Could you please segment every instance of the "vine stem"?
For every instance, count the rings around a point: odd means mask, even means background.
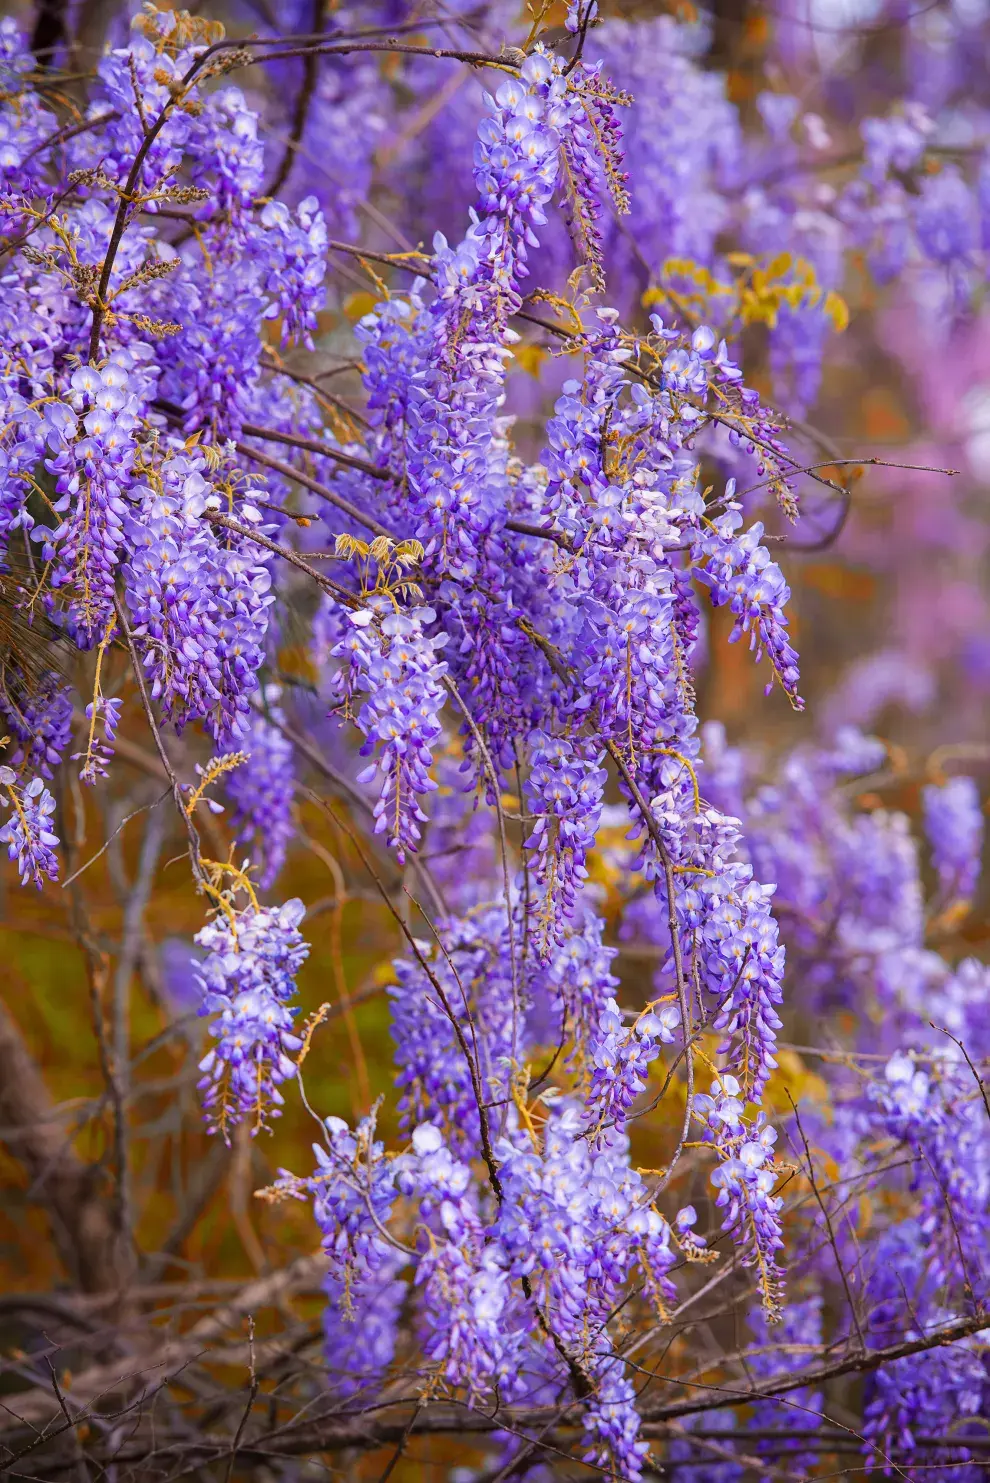
[[[691,1022],[687,989],[676,909],[675,881],[673,863],[653,814],[620,750],[613,740],[607,740],[605,746],[632,795],[660,859],[665,878],[668,914],[668,924],[671,940],[677,992],[686,1051],[686,1076],[687,1086],[684,1125],[678,1151],[683,1148],[693,1109],[694,1077],[694,1058],[690,1048]],[[673,1160],[666,1176],[668,1181],[673,1165]]]
[[[148,692],[142,665],[124,607],[119,597],[115,597],[115,607],[120,625],[129,651],[133,671],[143,707],[157,752],[169,781],[174,801],[187,833],[193,874],[198,886],[209,894],[210,889],[201,861],[201,844],[198,831],[187,810],[182,787],[165,747]]]

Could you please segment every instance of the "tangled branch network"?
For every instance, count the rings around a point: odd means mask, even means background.
[[[977,1479],[987,1466],[990,1132],[986,967],[935,951],[931,924],[959,921],[978,886],[983,820],[973,780],[937,775],[923,793],[931,877],[903,814],[857,807],[854,780],[888,767],[884,746],[853,730],[795,751],[768,774],[695,709],[710,607],[725,609],[774,689],[802,709],[786,582],[752,506],[752,492],[793,520],[806,488],[848,501],[841,468],[791,450],[790,430],[815,399],[823,354],[848,317],[840,291],[848,257],[867,254],[881,279],[912,272],[957,307],[984,271],[988,165],[921,169],[937,125],[913,102],[863,123],[861,152],[842,188],[814,196],[799,133],[825,129],[788,96],[763,94],[757,132],[745,135],[720,79],[680,44],[674,21],[606,21],[584,0],[502,46],[455,9],[437,36],[364,8],[308,35],[227,41],[214,23],[148,7],[102,56],[86,106],[74,112],[10,20],[0,21],[0,399],[0,528],[15,605],[36,624],[43,674],[11,657],[3,672],[5,843],[26,888],[77,876],[61,853],[72,796],[109,787],[123,736],[150,735],[206,915],[191,972],[210,1041],[199,1067],[203,1117],[220,1141],[262,1131],[305,1091],[303,1063],[320,1055],[319,1021],[301,1016],[295,980],[307,956],[304,903],[276,893],[308,769],[339,799],[334,817],[371,873],[404,944],[389,979],[395,1096],[351,1124],[315,1109],[314,1163],[279,1175],[265,1197],[309,1204],[323,1250],[323,1365],[255,1364],[244,1418],[222,1445],[183,1429],[181,1406],[146,1412],[149,1352],[99,1363],[64,1393],[36,1380],[8,1397],[0,1423],[10,1468],[130,1466],[161,1477],[230,1464],[294,1478],[299,1455],[406,1448],[436,1434],[461,1438],[450,1479],[656,1476],[675,1466],[692,1478],[806,1477],[837,1456],[890,1476]],[[431,138],[435,67],[449,65],[485,87],[480,119],[456,93],[446,144],[471,189],[428,252],[347,244],[376,163],[404,128]],[[364,396],[350,403],[305,361],[323,328],[328,256],[366,274],[347,354]],[[835,1025],[826,1101],[788,1104],[779,1089],[786,993],[797,1019]],[[307,73],[281,162],[266,159],[259,116],[231,76],[262,62],[276,76],[301,60]],[[565,372],[537,439],[514,438],[506,381],[536,353]],[[746,381],[740,336],[763,329],[781,412]],[[631,1004],[621,955],[648,961],[652,987]],[[342,175],[328,182],[311,157],[331,128]],[[206,1334],[194,1328],[154,1383],[166,1387]],[[644,264],[650,280],[642,314],[627,287]],[[647,71],[647,30],[671,66]],[[405,68],[402,104],[381,59]]]

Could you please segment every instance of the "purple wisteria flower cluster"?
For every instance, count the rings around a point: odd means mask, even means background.
[[[294,751],[284,732],[285,718],[278,685],[269,685],[265,691],[259,709],[252,713],[247,729],[239,738],[238,745],[247,753],[246,764],[232,770],[227,782],[227,792],[234,806],[232,825],[236,828],[238,846],[246,849],[259,868],[258,885],[263,890],[269,890],[279,875],[294,833],[292,809],[295,778]]]
[[[197,1082],[207,1129],[236,1144],[238,1189],[251,1172],[242,1145],[290,1107],[319,1131],[310,1170],[281,1171],[264,1195],[311,1204],[322,1250],[326,1376],[319,1379],[309,1332],[276,1359],[312,1414],[312,1452],[391,1446],[390,1474],[414,1433],[471,1431],[451,1480],[569,1477],[572,1462],[629,1483],[676,1468],[709,1477],[802,1476],[851,1443],[866,1468],[974,1478],[986,1459],[990,1261],[986,968],[952,937],[980,897],[982,788],[948,750],[923,773],[919,824],[902,810],[905,763],[876,739],[846,730],[766,756],[736,749],[698,701],[719,631],[748,644],[783,715],[804,710],[781,525],[796,520],[813,482],[850,501],[841,466],[794,451],[832,333],[846,324],[845,269],[868,260],[878,281],[908,278],[938,314],[962,312],[986,266],[985,177],[916,100],[855,122],[862,142],[840,185],[823,185],[815,161],[832,147],[824,122],[786,92],[760,92],[748,123],[702,51],[701,24],[603,17],[595,0],[534,9],[528,36],[504,6],[430,14],[369,2],[291,12],[300,35],[246,34],[149,5],[99,58],[84,110],[64,101],[11,21],[0,22],[0,579],[42,658],[0,662],[1,836],[23,885],[58,880],[60,834],[98,1020],[108,948],[77,905],[88,814],[150,817],[135,890],[154,878],[163,832],[172,827],[207,915],[192,963],[167,968],[209,1024]],[[329,872],[333,890],[312,913],[332,923],[333,988],[315,984],[300,899],[269,898],[300,844]],[[125,913],[114,992],[117,1159],[125,1161],[129,978],[152,959],[139,902]],[[355,1115],[330,1115],[305,1081],[338,1014],[351,1038]],[[451,210],[420,239],[414,151],[446,125]],[[355,1009],[381,989],[389,1009],[391,1093],[373,1102]],[[108,806],[125,763],[159,788],[127,815]],[[748,348],[766,331],[769,367],[784,413],[755,386]],[[256,1267],[275,1262],[239,1208],[239,1235]],[[347,993],[347,970],[366,951],[377,960],[358,1000]],[[251,1349],[253,1390],[230,1466],[269,1374]],[[268,57],[270,81],[242,92],[232,77]],[[291,111],[277,91],[299,63],[306,73]],[[835,1407],[830,1385],[851,1374],[866,1378]],[[369,913],[345,944],[344,911]],[[128,883],[120,845],[110,878]]]
[[[445,633],[426,634],[436,617],[431,609],[419,607],[396,612],[388,598],[380,598],[346,615],[347,634],[331,649],[331,656],[346,661],[336,678],[343,713],[367,738],[362,751],[377,758],[358,775],[358,782],[372,782],[381,773],[380,795],[374,809],[376,834],[384,832],[402,862],[407,850],[414,850],[421,836],[419,826],[428,820],[417,799],[437,787],[430,774],[434,746],[443,731],[437,717],[447,698],[442,683],[447,665],[437,656],[447,641]],[[355,715],[352,710],[355,691],[367,696]]]
[[[984,832],[984,822],[978,790],[973,778],[957,775],[941,785],[930,785],[924,789],[923,800],[926,832],[931,845],[933,865],[937,873],[940,887],[949,900],[966,902],[972,897],[979,875]]]
[[[0,842],[7,844],[9,860],[15,861],[22,885],[32,881],[41,890],[45,876],[52,880],[58,879],[58,860],[54,850],[60,840],[52,829],[52,816],[55,810],[55,799],[39,777],[34,777],[19,788],[17,775],[10,767],[0,767],[0,783],[6,795],[3,801],[9,813],[0,831]]]
[[[218,1042],[200,1062],[204,1108],[209,1124],[227,1136],[230,1128],[247,1119],[255,1132],[272,1116],[277,1116],[284,1100],[278,1087],[297,1073],[291,1053],[300,1051],[304,1042],[293,1032],[295,977],[309,950],[297,929],[306,909],[297,898],[276,909],[250,908],[236,914],[224,908],[197,934],[196,943],[206,954],[195,970],[202,993],[202,1014],[217,1014],[210,1030]]]

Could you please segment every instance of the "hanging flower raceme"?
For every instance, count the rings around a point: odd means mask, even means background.
[[[594,1067],[588,1101],[589,1110],[595,1119],[597,1136],[601,1137],[606,1120],[619,1129],[624,1127],[628,1111],[647,1083],[649,1064],[659,1055],[659,1044],[672,1044],[681,1021],[681,1013],[676,1005],[666,1005],[657,1010],[650,1007],[637,1016],[629,1031],[625,1029],[621,1013],[615,1000],[610,998],[599,1022],[599,1037],[593,1046]]]
[[[731,480],[726,490],[727,509],[702,531],[693,548],[699,576],[709,585],[714,605],[728,605],[736,620],[730,640],[735,642],[747,632],[758,661],[765,651],[779,681],[796,709],[804,706],[796,690],[799,679],[796,653],[789,641],[784,608],[791,594],[780,570],[761,543],[764,527],[758,522],[740,535],[743,518],[738,505],[733,499],[735,484]]]
[[[298,339],[309,348],[313,348],[312,332],[317,328],[317,315],[325,299],[327,233],[323,215],[314,196],[308,196],[296,209],[295,218],[285,205],[276,201],[269,202],[260,213],[260,225],[276,238],[278,245],[264,286],[273,299],[265,313],[267,318],[283,318],[283,339]]]
[[[574,915],[575,898],[587,877],[585,859],[597,833],[606,775],[598,760],[587,756],[569,739],[551,737],[536,731],[532,737],[531,763],[526,792],[528,812],[535,817],[535,825],[525,844],[536,854],[536,877],[545,896],[538,910],[540,952],[545,963],[551,958],[551,944],[563,942],[563,922]]]
[[[929,1239],[928,1262],[933,1275],[939,1273],[949,1282],[956,1261],[962,1261],[969,1283],[985,1293],[989,1287],[985,1269],[986,1239],[979,1213],[983,1204],[988,1163],[981,1141],[984,1132],[978,1118],[982,1108],[972,1103],[969,1081],[963,1076],[959,1056],[937,1065],[938,1077],[921,1068],[911,1056],[898,1050],[888,1061],[881,1076],[866,1088],[866,1122],[909,1147],[917,1163],[913,1184],[920,1193],[918,1214]]]
[[[86,752],[74,753],[73,760],[83,759],[84,764],[80,772],[81,781],[91,784],[109,776],[109,765],[113,758],[113,745],[123,703],[119,698],[106,698],[101,694],[87,705],[88,738]],[[102,728],[102,736],[98,735]]]
[[[0,785],[3,791],[2,802],[10,812],[0,831],[0,842],[7,845],[9,858],[16,863],[22,885],[32,881],[41,890],[44,876],[53,881],[58,878],[58,860],[54,850],[60,840],[51,827],[56,801],[39,777],[33,777],[25,785],[8,765],[0,768]]]
[[[55,117],[28,84],[28,78],[34,69],[36,61],[26,46],[19,25],[13,17],[5,16],[0,21],[0,86],[6,106],[0,109],[0,182],[15,182],[22,188],[35,183],[43,170],[43,161],[36,156],[37,147],[57,128]],[[9,225],[0,217],[0,233]]]
[[[513,1038],[518,1053],[522,1031],[522,1006],[513,1003],[519,987],[513,984],[512,952],[504,909],[490,907],[438,925],[440,950],[419,942],[417,954],[395,962],[396,985],[391,989],[392,1028],[404,1126],[434,1120],[455,1152],[479,1152],[482,1145],[482,1117],[477,1101],[495,1102],[507,1092],[506,1068],[513,1055]]]
[[[26,689],[21,677],[7,670],[0,686],[0,714],[17,744],[11,758],[12,765],[50,780],[71,740],[72,720],[72,702],[70,689],[62,684],[54,673],[44,676],[39,686],[33,692]]]
[[[127,510],[123,495],[130,482],[135,452],[134,432],[148,377],[142,367],[137,380],[142,394],[135,394],[128,385],[134,357],[121,350],[100,367],[80,367],[70,378],[72,411],[66,406],[60,437],[48,436],[47,470],[54,479],[57,498],[51,508],[63,519],[52,531],[38,525],[33,537],[41,541],[44,560],[52,563],[52,588],[65,588],[69,607],[69,630],[82,647],[93,647],[113,614],[114,585]]]
[[[253,712],[237,744],[248,754],[246,762],[230,773],[226,787],[234,808],[233,822],[238,844],[246,848],[253,861],[259,866],[258,884],[262,890],[270,889],[281,870],[293,832],[292,808],[295,783],[294,750],[284,731],[286,718],[279,702],[281,694],[279,686],[267,686],[263,699],[263,708]]]
[[[479,1216],[476,1193],[467,1165],[453,1156],[437,1127],[424,1123],[413,1132],[411,1151],[397,1160],[396,1186],[408,1197],[415,1197],[427,1228],[421,1234],[416,1278],[425,1333],[424,1351],[448,1382],[464,1388],[473,1399],[489,1394],[494,1383],[510,1375],[521,1337],[504,1323],[511,1293],[502,1262]]]
[[[375,832],[384,834],[402,862],[408,850],[415,851],[420,838],[419,825],[427,821],[418,799],[437,788],[430,774],[434,749],[443,732],[438,717],[447,697],[442,681],[448,667],[438,656],[448,638],[443,632],[427,633],[437,618],[430,608],[416,607],[397,611],[390,598],[379,597],[349,614],[349,630],[330,653],[345,662],[335,681],[341,716],[354,720],[366,738],[361,752],[376,759],[359,774],[358,782],[370,782],[381,777],[379,797],[374,809]],[[363,702],[355,712],[356,695],[363,692]]]
[[[127,597],[152,694],[179,728],[194,718],[202,718],[215,738],[224,741],[238,737],[247,722],[261,664],[269,610],[274,599],[269,568],[259,557],[258,547],[244,539],[214,531],[207,517],[221,503],[205,476],[205,461],[172,451],[159,465],[151,465],[134,491],[140,500],[139,512],[128,517],[126,531],[133,551],[124,572]],[[260,513],[247,501],[239,512],[247,523],[262,529]]]
[[[349,1291],[358,1271],[368,1281],[387,1260],[391,1249],[381,1233],[396,1197],[394,1163],[385,1157],[383,1144],[375,1139],[375,1115],[361,1121],[354,1134],[340,1118],[328,1118],[325,1123],[325,1145],[313,1144],[318,1169],[310,1182],[314,1196],[314,1211],[324,1239],[324,1249],[331,1260],[331,1277]]]
[[[597,1360],[594,1370],[595,1395],[585,1414],[583,1425],[590,1444],[584,1456],[591,1463],[608,1470],[619,1470],[622,1477],[638,1481],[643,1475],[643,1463],[649,1452],[649,1444],[640,1438],[640,1419],[635,1405],[636,1393],[633,1383],[623,1370],[621,1358],[606,1351]]]
[[[571,924],[543,970],[530,979],[531,1002],[528,1007],[528,1033],[536,1043],[570,1045],[570,1061],[583,1082],[590,1076],[602,1016],[618,985],[618,977],[611,971],[618,949],[605,944],[606,922],[592,910],[583,910],[580,918]]]
[[[768,1321],[780,1321],[783,1279],[776,1255],[784,1247],[780,1222],[781,1198],[772,1194],[776,1180],[773,1149],[777,1134],[760,1113],[754,1125],[744,1123],[740,1083],[729,1074],[712,1083],[711,1094],[697,1094],[692,1109],[719,1155],[720,1162],[710,1179],[719,1192],[715,1204],[725,1211],[722,1227],[742,1250],[745,1264],[756,1267],[758,1287]]]
[[[309,950],[297,929],[306,909],[298,899],[269,910],[253,905],[237,913],[227,905],[196,935],[196,944],[206,951],[204,958],[193,966],[202,994],[201,1015],[215,1015],[209,1030],[217,1042],[200,1062],[204,1112],[211,1131],[220,1131],[228,1142],[231,1129],[246,1121],[254,1134],[279,1114],[283,1101],[279,1086],[296,1075],[296,1064],[291,1056],[302,1048],[303,1040],[293,1032],[295,977]]]
[[[933,784],[925,787],[922,793],[926,833],[932,849],[932,859],[946,903],[968,902],[972,896],[979,876],[985,825],[977,787],[972,778],[957,776],[940,785]]]
[[[691,943],[700,956],[702,984],[714,1000],[712,1026],[726,1035],[719,1048],[727,1067],[742,1083],[747,1097],[758,1102],[777,1064],[775,1056],[785,960],[771,906],[775,888],[754,880],[752,867],[738,859],[742,840],[735,823],[714,810],[706,810],[695,821],[697,844],[687,856],[687,883],[675,902],[679,917],[692,931]]]
[[[437,293],[428,308],[415,291],[409,309],[388,305],[363,321],[358,330],[367,347],[369,404],[385,433],[380,450],[407,482],[410,493],[409,512],[432,567],[462,579],[478,568],[481,536],[492,528],[501,512],[502,481],[490,479],[489,454],[511,340],[507,318],[521,304],[519,285],[526,274],[527,247],[538,243],[534,229],[546,223],[544,208],[553,193],[558,167],[555,105],[566,89],[560,62],[538,49],[522,65],[520,79],[506,79],[489,102],[490,116],[480,125],[475,170],[479,199],[478,215],[463,241],[452,248],[440,233],[434,238],[433,276]]]

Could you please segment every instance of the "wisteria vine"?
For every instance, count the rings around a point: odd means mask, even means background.
[[[69,118],[11,20],[0,21],[0,534],[16,609],[36,625],[42,672],[14,655],[1,678],[3,842],[23,884],[51,888],[66,871],[66,798],[109,786],[123,738],[151,735],[207,916],[188,977],[209,1034],[198,1080],[207,1127],[227,1142],[261,1132],[296,1098],[319,1128],[311,1169],[282,1172],[264,1196],[310,1203],[325,1258],[325,1386],[338,1418],[413,1400],[416,1418],[457,1405],[492,1422],[482,1460],[457,1478],[555,1477],[562,1455],[632,1483],[670,1464],[729,1481],[766,1456],[804,1476],[828,1450],[828,1377],[859,1367],[867,1375],[856,1436],[869,1468],[977,1478],[986,1456],[990,1161],[986,966],[940,950],[979,892],[983,816],[975,778],[933,766],[920,791],[925,846],[882,793],[892,763],[881,744],[853,729],[768,764],[732,749],[718,723],[700,724],[697,692],[721,608],[778,695],[802,711],[788,587],[767,522],[795,520],[809,488],[849,501],[839,458],[811,466],[791,436],[817,395],[823,357],[849,317],[842,289],[854,256],[882,283],[914,275],[932,313],[959,313],[986,269],[989,161],[938,164],[939,121],[916,100],[860,122],[861,144],[839,187],[819,191],[807,159],[831,148],[824,123],[789,95],[761,93],[750,129],[675,20],[607,20],[581,2],[503,45],[400,38],[393,6],[350,8],[318,40],[226,39],[217,24],[148,6],[100,60],[85,109]],[[323,1015],[302,1014],[305,904],[278,891],[315,766],[403,944],[387,976],[396,1096],[349,1123],[310,1106],[304,1079]],[[379,168],[401,199],[395,159],[433,129],[431,65],[466,67],[480,106],[452,90],[448,133],[469,182],[426,249],[342,243]],[[272,159],[255,95],[232,81],[268,50],[272,69],[314,63],[282,158]],[[844,1026],[825,1099],[789,1098],[790,1033],[801,1022]],[[688,1354],[679,1318],[718,1286],[747,1312],[751,1344],[722,1332]],[[517,438],[509,409],[532,365],[547,367],[552,408]],[[305,358],[340,338],[349,313],[347,397]],[[716,1381],[733,1404],[691,1404],[722,1346],[743,1356]],[[328,261],[365,274],[353,305],[328,300]],[[314,130],[339,131],[339,174],[316,169]],[[748,375],[745,344],[763,332],[770,378]],[[668,1343],[679,1367],[662,1389],[648,1382]],[[816,1182],[816,1157],[834,1169],[831,1201]],[[951,1429],[934,1468],[924,1447]]]

